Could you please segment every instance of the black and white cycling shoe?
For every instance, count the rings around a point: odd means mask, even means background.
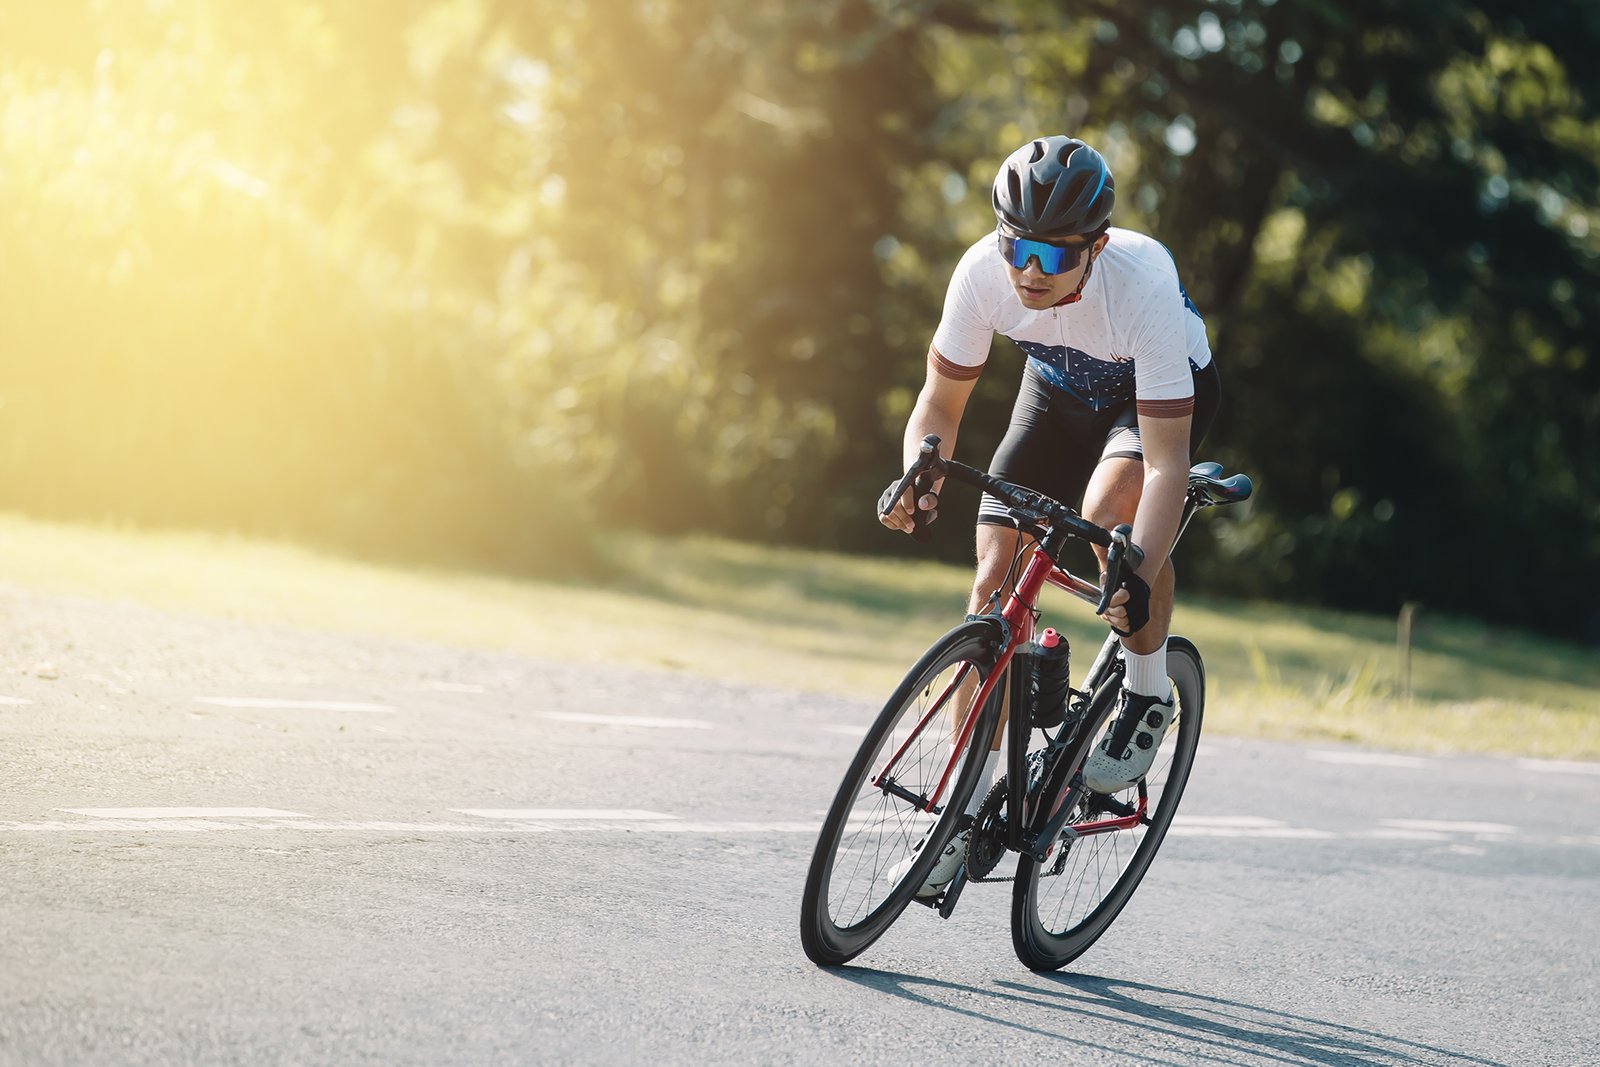
[[[1155,697],[1131,693],[1124,689],[1119,694],[1117,708],[1106,736],[1085,762],[1083,772],[1085,784],[1095,792],[1109,795],[1125,789],[1141,780],[1150,769],[1174,714],[1173,696],[1163,701]],[[1130,715],[1137,724],[1120,754],[1110,752],[1113,737]]]
[[[965,859],[973,821],[970,816],[964,816],[958,823],[957,832],[950,838],[941,854],[915,895],[924,899],[939,895],[954,878]],[[886,880],[896,883],[919,858],[932,832],[930,827],[930,832],[914,845],[911,853],[888,871]]]

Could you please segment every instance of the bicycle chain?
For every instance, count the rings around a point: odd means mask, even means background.
[[[1006,831],[1005,807],[1008,793],[1007,778],[1003,775],[989,791],[974,817],[965,858],[967,881],[978,883],[1013,882],[1015,876],[995,878],[988,877],[1007,851],[1005,843]],[[1073,744],[1086,718],[1093,694],[1071,689],[1068,694],[1067,717],[1053,750]],[[1044,770],[1046,750],[1035,750],[1028,755],[1029,778],[1028,791],[1031,796],[1039,787]]]
[[[1008,792],[1007,776],[1001,776],[990,790],[976,813],[968,842],[965,861],[968,882],[1013,882],[1013,877],[992,878],[988,876],[1004,857],[1006,850],[1005,841],[1006,829],[1005,808]],[[1028,754],[1029,792],[1038,787],[1044,768],[1044,750],[1038,750]]]

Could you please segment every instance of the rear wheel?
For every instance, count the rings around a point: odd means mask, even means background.
[[[1168,674],[1175,691],[1175,716],[1145,780],[1111,797],[1084,795],[1066,831],[1042,864],[1025,855],[1020,858],[1013,894],[1012,922],[1014,947],[1021,962],[1035,970],[1059,969],[1088,949],[1109,927],[1134,892],[1161,843],[1175,813],[1192,766],[1202,723],[1205,681],[1203,664],[1193,643],[1174,636],[1168,640]],[[1120,812],[1137,808],[1142,797],[1146,803],[1145,819],[1132,828],[1073,837],[1072,827],[1105,820]]]
[[[948,841],[976,785],[999,712],[1004,685],[996,684],[975,728],[969,732],[943,793],[938,792],[952,749],[952,714],[966,711],[993,670],[999,641],[995,625],[981,620],[962,624],[935,643],[905,677],[870,729],[848,771],[825,820],[808,873],[802,903],[801,937],[807,956],[820,965],[840,965],[875,942],[909,904]],[[924,810],[937,793],[933,812]]]

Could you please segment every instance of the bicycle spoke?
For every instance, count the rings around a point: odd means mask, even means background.
[[[1037,969],[1057,969],[1086,950],[1110,925],[1137,885],[1166,832],[1189,774],[1201,724],[1204,672],[1192,644],[1180,638],[1169,639],[1169,670],[1174,682],[1174,714],[1144,781],[1119,792],[1102,805],[1092,796],[1074,813],[1065,836],[1045,865],[1022,859],[1013,902],[1013,942],[1022,961]],[[1102,830],[1078,838],[1070,837],[1071,826],[1095,823],[1105,828],[1108,816],[1138,810],[1143,796],[1143,818],[1134,825]]]
[[[880,731],[862,777],[855,785],[832,856],[832,869],[822,902],[828,922],[838,930],[851,930],[869,922],[900,887],[918,846],[938,819],[901,793],[932,799],[948,767],[955,719],[968,713],[981,684],[983,669],[969,658],[947,662],[903,701],[890,727]],[[893,781],[895,792],[884,788],[885,781]]]

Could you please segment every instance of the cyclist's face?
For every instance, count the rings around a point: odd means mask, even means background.
[[[1037,311],[1053,306],[1076,290],[1093,256],[1099,253],[1108,239],[1103,234],[1086,253],[1082,254],[1076,267],[1054,275],[1043,273],[1037,258],[1029,258],[1026,268],[1020,269],[1005,261],[1008,278],[1024,306]],[[1089,242],[1066,240],[1052,243],[1081,246]]]

